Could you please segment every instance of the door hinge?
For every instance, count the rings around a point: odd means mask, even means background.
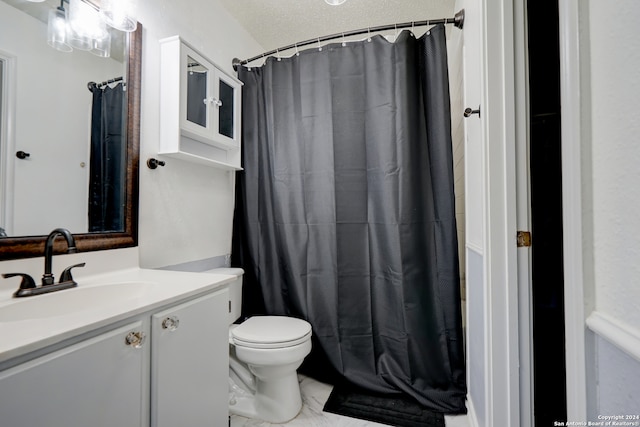
[[[517,234],[517,246],[520,247],[531,247],[531,233],[527,231],[518,231]]]

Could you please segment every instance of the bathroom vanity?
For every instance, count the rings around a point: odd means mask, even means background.
[[[0,297],[0,404],[1,424],[13,427],[125,427],[226,426],[228,421],[228,329],[229,307],[228,284],[237,278],[230,275],[135,269],[85,278],[77,288],[17,300],[4,293]]]

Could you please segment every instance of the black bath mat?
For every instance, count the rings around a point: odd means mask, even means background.
[[[445,427],[444,417],[442,413],[432,412],[424,408],[411,398],[404,396],[386,396],[375,394],[371,394],[366,391],[348,386],[337,385],[333,389],[323,409],[323,411],[398,427]]]

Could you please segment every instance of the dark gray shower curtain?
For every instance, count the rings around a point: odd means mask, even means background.
[[[262,313],[300,317],[312,323],[314,338],[311,359],[326,360],[336,372],[351,383],[377,393],[407,393],[431,409],[447,413],[464,413],[466,388],[461,318],[445,29],[440,25],[418,40],[404,31],[394,44],[377,35],[373,40],[308,50],[280,61],[270,58],[263,67],[239,70],[243,83],[243,171],[239,173],[234,238],[234,264],[246,269],[244,311],[246,315]]]
[[[89,218],[89,232],[124,231],[124,223],[126,140],[126,132],[124,128],[123,113],[126,109],[125,105],[126,99],[123,83],[120,83],[113,87],[98,88],[95,84],[91,85],[92,97],[92,111],[90,157],[88,214]]]

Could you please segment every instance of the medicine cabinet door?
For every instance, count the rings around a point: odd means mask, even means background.
[[[181,54],[181,95],[180,99],[181,105],[181,130],[184,135],[202,142],[207,142],[211,140],[214,132],[214,127],[212,111],[215,101],[211,93],[214,70],[212,65],[189,47],[182,45]]]
[[[215,141],[228,149],[239,147],[241,103],[241,84],[237,81],[219,71],[216,74],[214,83],[215,99],[214,105],[215,135]]]

